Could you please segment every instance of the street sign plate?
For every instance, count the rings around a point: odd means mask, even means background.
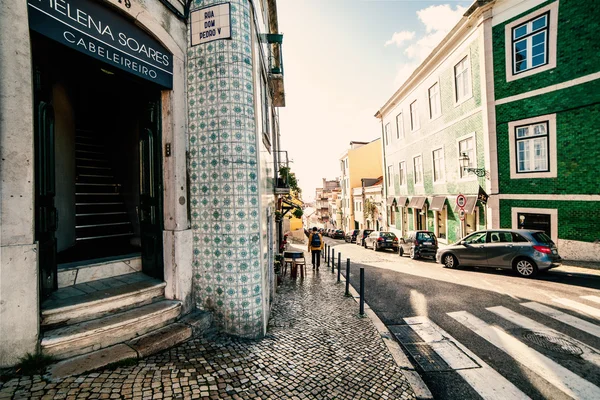
[[[464,221],[466,212],[465,211],[465,210],[461,208],[459,211],[459,216],[461,221]]]
[[[459,194],[456,199],[456,203],[459,208],[464,208],[464,207],[466,204],[466,198],[464,195],[460,194]]]

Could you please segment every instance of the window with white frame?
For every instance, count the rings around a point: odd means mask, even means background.
[[[439,85],[440,84],[436,83],[428,89],[429,106],[430,118],[432,119],[440,115],[441,113],[440,92]]]
[[[549,142],[548,121],[524,126],[519,126],[515,128],[515,137],[517,161],[517,173],[545,172],[549,171],[550,160],[549,159]]]
[[[470,71],[469,57],[465,56],[459,63],[455,65],[454,69],[455,81],[455,91],[456,89],[455,98],[456,102],[460,102],[472,96],[472,91]]]
[[[468,157],[468,164],[467,168],[474,168],[476,164],[475,142],[474,137],[470,137],[463,140],[459,141],[458,145],[459,149],[459,158],[463,156]],[[462,168],[462,166],[459,166],[460,172],[460,177],[463,178],[470,176],[473,176],[473,172],[466,171],[466,168]]]
[[[388,172],[387,170],[388,176],[388,186],[392,186],[393,172],[393,165],[389,165],[391,166],[388,166]]]
[[[415,100],[414,102],[410,104],[410,116],[411,130],[413,131],[418,129],[419,127],[418,109],[417,105],[417,101]]]
[[[508,122],[508,127],[510,171],[510,179],[553,178],[557,177],[557,154],[556,131],[556,114],[549,114],[526,119]]]
[[[404,137],[403,114],[402,116],[402,113],[400,113],[396,116],[397,134],[397,138],[399,139]]]
[[[413,158],[414,180],[415,185],[423,184],[423,174],[422,155],[421,157],[420,155]]]
[[[390,123],[387,123],[385,126],[384,130],[385,134],[385,144],[386,146],[389,145],[390,125]]]
[[[432,151],[433,161],[433,178],[434,182],[438,182],[443,181],[445,177],[444,166],[444,153],[442,148]]]
[[[509,82],[555,68],[557,63],[557,42],[559,1],[554,1],[549,4],[506,24],[504,29],[506,82]]]
[[[546,13],[522,24],[512,28],[512,36],[513,74],[517,74],[525,71],[545,65],[548,61],[548,53],[547,49],[548,43],[549,21],[549,15]]]
[[[407,184],[406,175],[406,163],[407,162],[403,161],[399,163],[399,180],[400,186],[406,185]]]

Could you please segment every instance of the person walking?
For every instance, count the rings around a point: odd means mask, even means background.
[[[312,253],[312,263],[313,269],[319,269],[321,256],[321,251],[324,246],[322,235],[318,232],[316,227],[313,227],[311,232],[309,236],[308,245],[308,251]]]

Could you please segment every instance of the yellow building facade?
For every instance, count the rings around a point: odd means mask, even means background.
[[[381,139],[379,138],[370,142],[350,142],[350,147],[340,158],[341,176],[340,181],[340,185],[342,189],[341,200],[341,206],[338,212],[341,211],[341,229],[348,231],[352,229],[358,229],[358,222],[355,220],[354,209],[353,189],[362,186],[361,179],[366,178],[377,178],[383,175],[383,169],[381,143]]]

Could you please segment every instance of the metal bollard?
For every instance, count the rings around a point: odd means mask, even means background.
[[[339,284],[340,280],[341,262],[341,253],[338,253],[338,257],[337,274],[337,281]]]
[[[335,252],[332,252],[332,257],[331,268],[331,272],[334,273],[335,263]],[[339,256],[339,253],[338,254]]]
[[[346,269],[346,281],[345,296],[350,296],[349,290],[350,278],[350,260],[351,259],[347,258]]]
[[[331,250],[330,259],[330,263],[332,267],[332,269],[335,261],[335,250],[333,247]]]
[[[330,247],[328,247],[325,254],[325,262],[328,266],[329,264],[329,255]]]
[[[360,300],[359,313],[362,317],[364,314],[364,268],[360,267],[360,286],[359,290]]]
[[[327,246],[327,244],[324,244],[324,252],[322,252],[322,257],[325,258],[326,258]]]

